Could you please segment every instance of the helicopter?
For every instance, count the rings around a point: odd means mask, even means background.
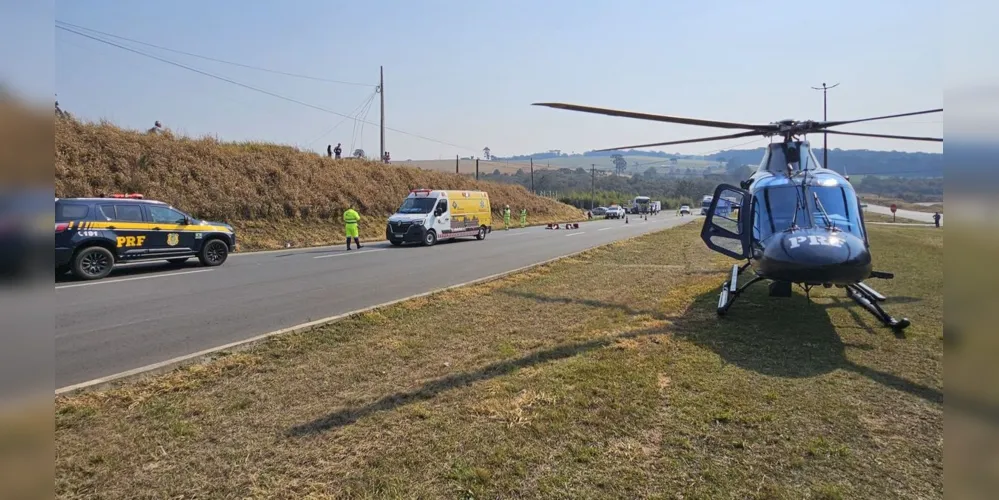
[[[765,124],[739,123],[635,112],[562,103],[546,102],[532,105],[566,110],[645,120],[744,131],[724,135],[595,150],[600,152],[722,140],[755,136],[770,137],[771,141],[756,171],[738,186],[721,184],[716,187],[701,230],[701,238],[710,249],[745,263],[733,265],[730,276],[722,285],[716,312],[722,317],[746,289],[760,281],[769,281],[769,296],[790,298],[794,284],[803,289],[809,301],[811,289],[817,286],[844,288],[847,295],[886,326],[900,332],[912,324],[908,318],[895,319],[880,306],[887,298],[866,283],[866,279],[893,279],[895,274],[874,270],[861,202],[848,178],[819,164],[805,136],[817,133],[892,139],[943,142],[943,138],[849,132],[828,129],[843,125],[942,112],[943,108],[851,120],[821,121],[787,119]],[[751,267],[754,276],[740,287],[739,276]]]

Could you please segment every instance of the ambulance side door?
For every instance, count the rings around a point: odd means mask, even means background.
[[[434,210],[435,223],[434,226],[437,230],[439,235],[442,233],[450,232],[451,228],[451,212],[449,206],[449,199],[443,197],[438,200]]]

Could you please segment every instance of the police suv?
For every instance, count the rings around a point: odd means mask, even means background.
[[[70,271],[79,278],[87,280],[101,279],[108,275],[115,264],[125,262],[164,260],[179,265],[195,255],[204,266],[217,266],[225,262],[230,251],[235,248],[236,240],[233,228],[228,224],[199,220],[160,201],[144,200],[140,194],[118,194],[105,198],[55,198],[55,267],[57,275]]]

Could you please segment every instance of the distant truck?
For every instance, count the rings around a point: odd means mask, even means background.
[[[650,205],[650,211],[653,213],[657,213],[661,211],[661,201],[652,201]]]
[[[701,209],[700,214],[703,215],[707,215],[709,209],[712,201],[713,197],[709,195],[703,197]]]
[[[427,246],[431,246],[444,239],[471,237],[482,240],[492,231],[491,208],[488,193],[481,191],[415,189],[411,191],[395,214],[389,218],[386,230],[386,237],[392,245],[397,246],[410,242],[417,242]]]
[[[650,197],[646,196],[639,196],[634,198],[631,206],[630,213],[634,214],[647,213],[649,212],[651,201]]]

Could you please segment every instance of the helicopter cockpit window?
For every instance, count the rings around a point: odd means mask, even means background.
[[[763,192],[761,202],[757,209],[759,216],[759,239],[763,240],[774,234],[779,233],[791,228],[793,223],[799,227],[806,227],[811,224],[805,206],[806,202],[800,186],[776,186],[767,188]]]
[[[858,236],[862,236],[859,217],[857,212],[855,199],[840,186],[814,186],[807,189],[814,225],[821,227],[826,225],[826,220],[819,205],[825,210],[831,224],[841,230],[852,233]],[[819,203],[815,202],[818,197]]]

